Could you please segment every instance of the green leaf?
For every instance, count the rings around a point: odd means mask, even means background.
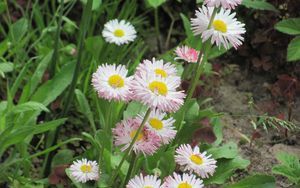
[[[13,70],[13,65],[14,64],[10,63],[4,62],[6,63],[0,63],[0,74],[4,79],[5,75],[4,73],[12,72]]]
[[[138,102],[133,101],[135,102],[130,102],[127,107],[123,114],[124,115],[124,119],[131,118],[129,117],[134,117],[139,114],[144,113],[146,112],[147,108],[147,107],[142,104]]]
[[[162,5],[162,4],[166,2],[166,0],[147,0],[147,1],[151,7],[156,8]]]
[[[72,150],[67,149],[63,149],[63,150],[58,151],[56,155],[53,157],[52,162],[52,167],[59,166],[57,165],[70,164],[72,162],[74,153]]]
[[[93,0],[92,8],[93,12],[94,10],[98,10],[100,7],[102,3],[102,0]],[[85,4],[87,3],[87,0],[81,0],[82,3]]]
[[[295,61],[300,59],[300,36],[296,37],[289,43],[287,51],[287,61]]]
[[[276,165],[272,168],[272,173],[281,175],[285,176],[291,181],[297,184],[299,183],[300,179],[300,166],[299,159],[295,156],[287,153],[281,152],[276,155],[276,157],[280,162],[282,164]]]
[[[217,166],[216,171],[213,176],[207,179],[204,180],[205,184],[221,184],[225,183],[228,178],[238,169],[245,169],[250,163],[250,161],[248,160],[243,159],[239,156],[233,159],[222,159],[217,161]]]
[[[256,175],[255,175],[248,177],[245,178],[236,183],[223,186],[222,188],[259,188],[275,188],[276,186],[275,182],[275,178],[273,176],[258,174]]]
[[[238,153],[238,148],[236,143],[231,142],[229,143],[224,145],[220,147],[214,147],[206,151],[211,154],[213,154],[212,155],[214,159],[218,159],[222,158],[231,159],[237,157]]]
[[[113,150],[112,149],[112,142],[109,136],[104,130],[99,130],[96,132],[95,139],[100,143],[101,147],[103,147],[105,148],[109,151]]]
[[[184,25],[185,32],[188,38],[193,37],[194,37],[193,33],[191,29],[191,25],[189,20],[184,14],[180,13],[180,16],[183,22],[183,27]]]
[[[38,102],[31,101],[21,104],[18,105],[13,108],[12,111],[14,113],[21,113],[29,111],[42,111],[49,112],[49,109],[48,111],[47,107],[40,103]]]
[[[214,145],[216,145],[216,146],[221,144],[223,139],[222,125],[221,124],[220,118],[216,117],[211,119],[211,124],[212,124],[215,135],[217,138],[215,142],[214,141]]]
[[[286,19],[279,22],[275,25],[275,29],[281,32],[292,35],[296,35],[300,34],[300,18],[288,18],[290,19]]]
[[[186,113],[186,117],[185,119],[189,121],[196,120],[199,114],[199,109],[200,109],[198,104],[196,100],[194,99],[193,98],[190,102],[192,103],[190,107],[188,108]]]
[[[15,43],[19,42],[26,33],[27,33],[29,24],[27,19],[23,18],[20,19],[16,22],[10,26],[10,28],[9,32],[8,37],[11,42]]]
[[[45,105],[46,106],[48,105],[58,97],[67,87],[70,83],[71,82],[75,66],[75,63],[71,62],[70,62],[62,68],[62,70],[57,74],[55,76],[52,80],[49,80],[38,89],[34,94],[31,99],[32,101],[36,101],[41,103]]]
[[[242,5],[246,6],[247,8],[251,8],[261,10],[267,10],[271,11],[278,12],[278,11],[273,5],[269,3],[264,0],[243,0],[242,3]]]
[[[92,112],[89,104],[88,101],[83,93],[78,89],[76,89],[75,92],[76,96],[79,106],[79,111],[84,114],[89,121],[93,128],[94,127],[95,127],[94,119],[93,114]]]

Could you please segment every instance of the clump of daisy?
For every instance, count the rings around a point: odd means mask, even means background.
[[[98,180],[99,178],[99,169],[98,165],[96,161],[90,161],[86,159],[81,159],[83,160],[78,160],[73,162],[73,163],[70,167],[71,175],[75,180],[82,183],[86,183],[87,181],[94,180]]]
[[[233,9],[240,4],[241,4],[242,0],[204,0],[204,4],[208,5],[207,6],[214,7],[218,7],[222,6],[225,9]]]
[[[176,58],[175,56],[175,60],[177,59],[185,61],[189,63],[196,63],[198,59],[199,53],[200,52],[196,50],[187,46],[180,46],[182,47],[177,47],[175,51],[175,52],[177,56]]]
[[[176,152],[175,159],[176,163],[177,163],[184,168],[184,171],[189,170],[187,171],[194,172],[203,178],[208,178],[210,174],[212,176],[215,171],[216,167],[216,160],[215,160],[209,155],[207,155],[206,151],[201,153],[198,146],[196,146],[193,150],[191,146],[187,144],[183,144],[176,149],[175,154]]]
[[[136,75],[140,76],[143,73],[153,73],[158,76],[160,76],[164,78],[172,76],[176,76],[177,72],[176,66],[170,63],[171,62],[164,63],[164,61],[162,60],[157,60],[154,58],[153,57],[152,61],[147,59],[140,63],[136,70]]]
[[[146,73],[142,72],[140,76],[135,76],[135,80],[132,84],[133,98],[138,101],[148,106],[153,109],[157,108],[158,109],[165,112],[174,112],[178,110],[182,106],[184,102],[185,95],[183,91],[177,91],[177,89],[180,85],[180,78],[175,76],[171,77],[164,77],[158,76],[152,73]]]
[[[106,42],[111,43],[115,43],[116,45],[120,45],[127,44],[130,42],[134,41],[136,37],[136,32],[134,27],[130,23],[125,21],[126,20],[119,20],[115,19],[108,22],[104,25],[104,29],[102,32],[103,37],[105,38]]]
[[[175,121],[172,117],[165,119],[166,115],[166,113],[161,112],[158,110],[152,110],[150,114],[148,119],[145,125],[145,127],[151,130],[155,133],[160,137],[163,144],[168,144],[175,136],[177,131],[173,129],[175,129],[175,127],[173,125]],[[141,121],[144,118],[144,114],[138,117]]]
[[[121,101],[129,101],[131,97],[132,94],[130,90],[130,83],[132,82],[133,78],[132,76],[128,77],[127,76],[128,71],[125,67],[124,65],[114,65],[116,64],[111,65],[103,64],[105,65],[100,65],[95,73],[93,73],[92,80],[92,84],[94,88],[97,92],[99,96],[100,97],[106,99],[110,101],[112,100]]]
[[[161,180],[156,176],[152,175],[148,175],[144,177],[141,173],[140,175],[136,175],[135,177],[130,180],[126,187],[127,188],[161,188]]]
[[[124,151],[129,147],[138,129],[141,124],[140,120],[136,118],[129,118],[131,119],[124,120],[118,123],[117,122],[116,128],[113,129],[114,140],[114,144],[117,146],[122,146],[121,150]],[[138,135],[136,140],[132,148],[135,153],[142,153],[145,155],[152,155],[160,146],[160,138],[152,131],[144,127]]]
[[[191,174],[191,175],[185,173],[182,175],[178,175],[180,174],[173,173],[173,178],[172,176],[168,176],[162,186],[162,188],[200,188],[204,187],[203,182],[202,180],[197,178],[195,175]]]
[[[192,18],[191,21],[192,29],[195,35],[201,35],[203,41],[210,39],[212,44],[216,44],[220,48],[222,44],[226,49],[230,49],[230,44],[236,49],[241,45],[244,39],[242,36],[246,31],[244,27],[245,25],[237,20],[235,17],[236,14],[222,8],[220,10],[215,16],[209,29],[208,27],[214,8],[202,6],[196,13],[196,18]]]

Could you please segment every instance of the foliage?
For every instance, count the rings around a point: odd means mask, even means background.
[[[296,36],[289,44],[287,50],[287,61],[295,61],[300,59],[300,36],[297,36],[298,35],[300,34],[300,18],[289,18],[279,22],[275,25],[275,29],[286,34],[293,35],[295,35]]]
[[[276,155],[277,160],[281,163],[276,165],[272,168],[272,173],[284,176],[297,185],[300,185],[300,166],[299,159],[295,156],[288,153],[285,153],[281,152]]]

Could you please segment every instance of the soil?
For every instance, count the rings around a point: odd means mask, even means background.
[[[256,132],[257,137],[251,145],[248,143],[243,142],[242,134],[247,136],[250,140],[255,131],[250,122],[251,120],[249,108],[249,96],[253,96],[255,104],[265,106],[272,101],[272,96],[266,86],[270,84],[264,80],[268,80],[268,75],[264,76],[256,74],[249,76],[242,71],[239,65],[229,65],[232,67],[236,67],[230,73],[222,78],[219,87],[217,87],[218,92],[214,97],[215,106],[216,111],[225,113],[221,119],[223,127],[224,141],[227,142],[232,140],[239,144],[240,153],[245,158],[251,161],[251,164],[246,171],[240,172],[233,176],[232,181],[236,181],[245,175],[257,173],[271,174],[272,165],[277,164],[275,156],[278,152],[287,152],[296,155],[300,159],[300,135],[298,131],[293,132],[289,132],[289,137],[285,140],[284,133],[273,129],[269,127],[268,132],[259,127]],[[276,176],[276,187],[283,188],[292,187],[291,183],[284,178],[285,177]],[[293,120],[299,127],[300,117],[300,100],[293,105],[294,112],[293,116]],[[273,113],[287,113],[287,106],[283,103],[275,109]],[[251,114],[262,115],[261,111],[255,110]]]

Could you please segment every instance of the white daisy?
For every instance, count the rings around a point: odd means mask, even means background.
[[[98,93],[99,97],[109,100],[125,101],[129,101],[131,97],[130,84],[132,82],[133,78],[132,76],[128,77],[126,77],[128,72],[124,65],[114,65],[116,64],[111,65],[103,64],[105,65],[100,65],[95,73],[93,74],[92,79],[92,84],[95,89]]]
[[[135,100],[139,101],[148,106],[154,109],[157,108],[162,111],[169,112],[174,112],[178,110],[183,104],[185,95],[183,91],[177,91],[177,89],[180,85],[180,77],[168,77],[164,78],[160,76],[153,74],[141,73],[141,76],[136,76],[134,81],[132,85],[133,97]]]
[[[175,136],[177,131],[173,129],[175,128],[173,125],[175,121],[172,117],[168,118],[169,119],[164,119],[166,115],[166,113],[161,112],[158,110],[153,110],[150,114],[147,122],[145,125],[146,127],[156,133],[161,139],[163,144],[168,144]],[[141,121],[143,119],[145,114],[142,115],[138,117]]]
[[[139,75],[143,72],[149,73],[153,73],[157,75],[165,78],[171,76],[176,76],[177,72],[176,66],[170,63],[171,62],[164,63],[164,61],[162,60],[157,60],[154,58],[152,58],[152,61],[148,60],[147,59],[142,62],[144,63],[140,63],[136,70],[136,75]]]
[[[81,159],[83,160],[78,160],[73,162],[73,163],[70,167],[71,174],[74,179],[79,182],[84,183],[91,180],[98,180],[99,176],[99,169],[98,165],[96,161],[90,161],[86,159]]]
[[[240,4],[241,4],[242,0],[204,0],[204,4],[208,5],[207,6],[214,7],[218,7],[222,6],[225,9],[233,9]]]
[[[215,171],[216,167],[216,160],[212,159],[210,154],[208,156],[206,152],[200,153],[199,148],[197,145],[193,150],[191,146],[187,144],[184,144],[178,147],[175,152],[176,152],[175,159],[176,163],[177,163],[184,168],[184,171],[189,170],[187,171],[194,172],[203,178],[208,178],[210,174],[212,176]]]
[[[127,188],[161,188],[161,180],[156,176],[152,175],[148,175],[144,177],[141,173],[139,176],[137,175],[129,181],[129,182],[126,187]]]
[[[191,174],[191,175],[184,173],[182,176],[178,174],[174,173],[173,172],[173,177],[169,176],[166,179],[162,186],[162,188],[200,188],[204,187],[203,182],[202,180],[197,178],[195,175]]]
[[[136,33],[135,29],[130,23],[125,21],[126,20],[119,20],[115,19],[108,22],[104,25],[104,29],[102,32],[102,34],[105,39],[108,43],[114,43],[117,45],[127,44],[130,42],[134,41],[136,37]]]
[[[241,35],[245,33],[246,31],[244,27],[245,25],[237,20],[235,17],[236,14],[234,13],[231,14],[230,10],[226,10],[222,8],[220,10],[215,16],[211,26],[208,30],[208,25],[214,9],[215,8],[202,6],[204,7],[198,9],[200,10],[196,12],[196,18],[192,18],[191,21],[192,28],[195,35],[201,34],[203,41],[205,41],[211,38],[211,43],[213,44],[215,43],[220,48],[222,43],[226,49],[230,49],[230,43],[236,50],[238,46],[242,45],[242,41],[245,39]]]

